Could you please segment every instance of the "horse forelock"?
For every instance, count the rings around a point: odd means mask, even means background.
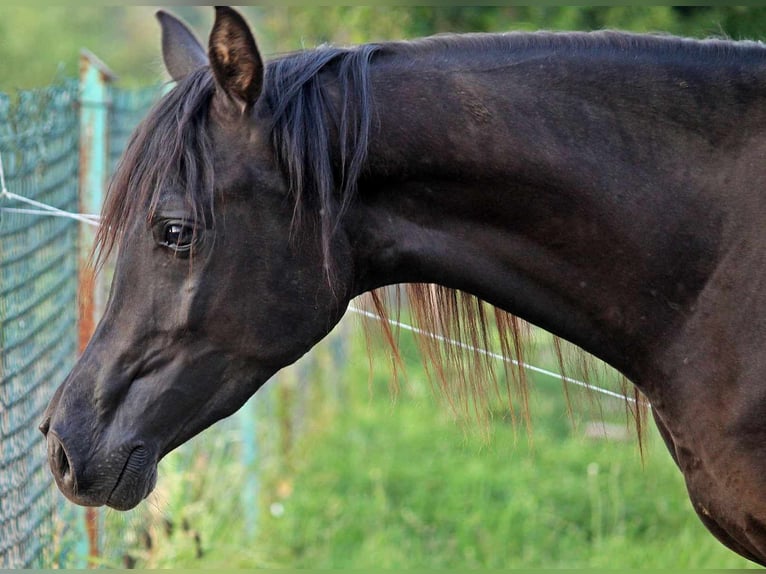
[[[207,212],[212,208],[213,184],[214,179],[211,144],[208,127],[208,107],[214,91],[213,77],[208,68],[201,68],[182,80],[162,98],[158,101],[132,134],[109,185],[96,241],[97,263],[102,264],[112,251],[122,243],[128,230],[139,220],[150,221],[165,193],[180,193],[192,219],[204,225]]]
[[[277,158],[286,176],[294,205],[294,233],[300,233],[304,223],[317,218],[324,256],[331,261],[329,245],[338,220],[350,203],[365,160],[372,114],[369,86],[369,61],[378,48],[374,44],[351,49],[327,47],[291,54],[268,63],[264,95],[271,112],[270,130]],[[120,244],[129,225],[140,217],[151,217],[163,193],[170,189],[183,191],[187,206],[197,216],[212,206],[213,163],[208,126],[209,103],[215,91],[214,77],[208,68],[201,68],[182,80],[157,103],[133,133],[109,186],[97,242],[100,261]],[[337,115],[319,73],[335,63],[338,67],[338,83],[342,100]],[[336,130],[339,136],[339,148],[333,151],[329,144],[330,132]],[[339,174],[335,162],[341,164]]]

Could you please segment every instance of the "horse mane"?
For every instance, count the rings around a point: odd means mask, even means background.
[[[272,61],[266,71],[264,97],[270,110],[272,142],[278,158],[288,177],[289,190],[294,204],[293,231],[305,228],[308,219],[316,219],[328,279],[332,281],[331,241],[338,224],[352,201],[366,160],[372,122],[373,106],[370,85],[370,61],[382,46],[369,43],[350,50],[326,46],[314,50],[300,52]],[[327,87],[321,79],[320,71],[334,68],[334,89],[339,91],[341,110],[332,110]],[[332,132],[337,133],[339,145],[337,158],[329,144]]]

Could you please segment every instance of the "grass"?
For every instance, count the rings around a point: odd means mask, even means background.
[[[723,547],[701,525],[687,499],[681,476],[654,430],[647,435],[643,461],[633,437],[607,440],[585,436],[589,421],[624,422],[623,407],[607,398],[596,404],[572,390],[574,415],[570,418],[559,382],[534,377],[531,386],[532,434],[513,424],[498,406],[485,433],[456,421],[446,406],[433,395],[406,340],[404,353],[409,375],[395,401],[387,390],[389,378],[383,361],[378,360],[369,387],[367,362],[362,343],[354,340],[338,376],[326,363],[321,370],[305,365],[268,390],[258,406],[261,456],[251,470],[241,464],[242,435],[235,419],[209,431],[162,462],[158,497],[137,512],[107,515],[106,564],[125,565],[125,555],[142,567],[441,568],[745,568],[753,565]],[[251,492],[253,476],[259,477],[257,502],[243,508],[243,493]],[[329,362],[327,347],[312,360]]]

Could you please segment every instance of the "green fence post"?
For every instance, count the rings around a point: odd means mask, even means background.
[[[108,151],[108,120],[110,103],[108,86],[116,77],[96,56],[83,49],[80,56],[80,81],[79,92],[80,114],[80,173],[79,208],[82,213],[100,213],[107,179]],[[90,264],[90,257],[95,236],[93,226],[80,225],[78,273],[79,289],[79,312],[78,319],[79,353],[83,352],[94,330],[95,325],[103,309],[102,290],[97,288],[95,274]],[[89,507],[85,512],[84,524],[87,538],[87,549],[79,549],[80,558],[86,558],[90,565],[94,565],[100,554],[99,543],[99,512]]]
[[[257,400],[254,395],[240,410],[239,418],[242,450],[241,455],[246,475],[241,499],[245,517],[245,524],[248,535],[253,538],[257,531],[260,507],[258,502],[260,486],[258,472],[258,460],[259,454],[257,416]]]

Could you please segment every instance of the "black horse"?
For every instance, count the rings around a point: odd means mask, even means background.
[[[693,505],[706,526],[728,547],[763,565],[766,559],[766,361],[760,357],[766,340],[766,232],[766,48],[757,43],[694,40],[604,32],[449,36],[344,49],[326,48],[289,55],[264,65],[245,21],[232,9],[218,7],[207,53],[179,20],[161,12],[164,60],[177,85],[158,103],[133,136],[108,195],[100,237],[103,255],[118,247],[117,265],[107,310],[83,356],[52,399],[41,428],[47,437],[50,465],[61,491],[76,503],[126,509],[137,505],[155,486],[157,462],[172,449],[242,405],[274,372],[300,357],[333,328],[354,296],[391,284],[413,283],[412,296],[435,324],[463,323],[463,331],[480,340],[490,316],[457,289],[550,330],[616,367],[648,397],[658,427],[685,478]],[[514,322],[498,312],[499,327],[512,331]]]

